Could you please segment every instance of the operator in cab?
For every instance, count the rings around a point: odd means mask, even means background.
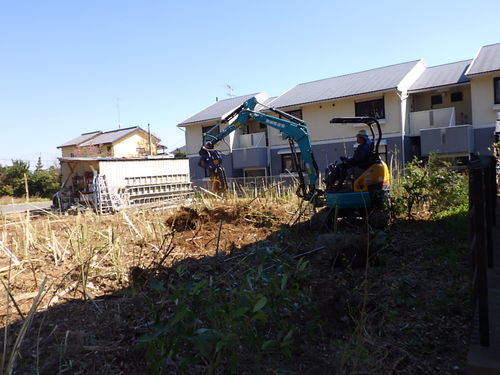
[[[340,191],[348,174],[348,169],[354,168],[358,168],[363,171],[367,169],[371,165],[372,161],[373,143],[368,136],[365,130],[360,130],[356,136],[356,140],[358,145],[352,157],[340,157],[341,163],[336,163],[328,165],[325,175],[327,176],[325,180],[327,191]]]

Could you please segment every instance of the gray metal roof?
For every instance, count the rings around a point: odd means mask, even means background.
[[[306,83],[299,84],[280,96],[270,104],[274,107],[285,107],[346,97],[397,88],[401,81],[420,60],[416,60],[410,62],[402,63],[355,73],[325,79]]]
[[[266,106],[268,106],[271,102],[277,98],[277,96],[273,96],[275,97],[270,97],[260,103],[256,106],[256,110],[260,110]]]
[[[475,57],[468,70],[465,74],[469,76],[470,75],[480,74],[485,73],[496,71],[500,71],[500,43],[490,45],[481,47],[476,57]]]
[[[254,96],[258,95],[258,93],[251,94],[237,97],[235,97],[218,101],[192,116],[181,122],[176,126],[185,126],[194,123],[211,120],[218,119],[223,115],[227,113],[236,108],[248,99]]]
[[[138,130],[145,132],[144,130],[137,126],[133,127],[120,129],[99,134],[98,136],[78,145],[82,147],[97,145],[102,144],[108,144],[116,142],[126,136]]]
[[[465,75],[465,72],[473,59],[436,66],[427,68],[422,74],[414,83],[410,88],[409,91],[414,91],[433,88],[464,83],[469,82],[469,81]]]
[[[94,131],[96,132],[85,133],[71,140],[66,142],[58,147],[59,148],[70,146],[75,146],[80,144],[91,139],[96,136],[102,133],[102,131]]]

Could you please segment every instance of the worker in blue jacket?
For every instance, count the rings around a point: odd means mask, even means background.
[[[371,165],[372,161],[373,143],[369,138],[365,130],[360,130],[356,136],[356,138],[358,145],[352,157],[340,157],[341,163],[330,164],[327,169],[326,174],[326,180],[327,190],[332,190],[337,191],[341,189],[346,178],[348,169],[357,167],[364,171]]]

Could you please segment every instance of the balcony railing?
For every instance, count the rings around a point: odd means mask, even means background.
[[[455,107],[447,107],[449,108],[436,109],[423,111],[411,112],[410,115],[410,123],[411,135],[418,136],[420,130],[425,129],[444,127],[450,127],[456,125],[455,118]]]
[[[421,129],[420,131],[421,145],[421,152],[422,156],[426,156],[432,153],[455,155],[466,155],[472,153],[474,149],[474,128],[470,125],[462,125],[457,126]]]
[[[266,132],[260,132],[258,133],[244,134],[239,136],[236,141],[236,144],[234,148],[245,149],[249,148],[262,147],[266,147]]]

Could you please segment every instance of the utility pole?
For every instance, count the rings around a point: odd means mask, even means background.
[[[150,125],[148,122],[148,126],[149,142],[149,154],[151,157],[152,153],[152,137],[150,129]]]

